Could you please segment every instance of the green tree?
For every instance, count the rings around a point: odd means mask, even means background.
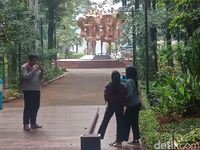
[[[66,34],[67,37],[69,33],[69,35],[73,35],[74,32],[75,32],[75,29],[74,28],[77,25],[75,24],[76,16],[86,10],[86,8],[88,8],[90,3],[89,0],[78,1],[78,0],[65,1],[65,0],[61,0],[60,2],[59,0],[45,0],[44,2],[41,2],[42,4],[41,7],[46,7],[47,9],[45,9],[45,13],[47,17],[46,19],[48,20],[48,47],[49,49],[56,48],[56,38],[59,39],[60,42],[60,39],[63,39],[63,38],[59,37],[61,35],[63,37],[63,34],[58,33],[58,32],[64,32]],[[67,24],[63,25],[65,21],[65,23]],[[55,34],[58,33],[58,36]],[[58,32],[56,31],[57,28]],[[67,31],[64,31],[64,30],[67,30]],[[70,34],[69,32],[71,32]],[[66,40],[65,42],[67,42]],[[73,40],[73,38],[72,39]]]

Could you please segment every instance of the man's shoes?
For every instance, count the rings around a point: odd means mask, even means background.
[[[36,124],[31,124],[31,129],[33,129],[42,128],[43,126]]]
[[[25,131],[30,131],[31,129],[28,124],[25,124],[23,128]]]

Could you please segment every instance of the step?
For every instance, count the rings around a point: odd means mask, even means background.
[[[71,59],[73,60],[68,59],[66,60],[58,60],[57,62],[58,66],[62,67],[63,68],[72,68],[70,69],[75,68],[123,68],[128,65],[127,64],[127,63],[122,61],[114,60],[87,60]]]

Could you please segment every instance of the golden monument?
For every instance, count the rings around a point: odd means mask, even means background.
[[[101,47],[103,43],[103,42],[107,42],[109,45],[109,49],[107,53],[110,55],[111,53],[111,48],[110,50],[111,44],[111,43],[116,41],[121,35],[122,37],[122,30],[124,22],[124,20],[116,17],[116,10],[113,8],[109,9],[108,11],[96,9],[89,11],[78,19],[77,24],[80,29],[81,29],[80,34],[83,38],[84,37],[87,42],[87,52],[85,53],[95,55],[96,53],[96,41],[100,40],[101,42]]]

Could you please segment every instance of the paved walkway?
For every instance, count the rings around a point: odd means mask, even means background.
[[[87,134],[93,121],[97,108],[100,107],[100,115],[95,130],[96,133],[103,116],[105,108],[103,97],[103,92],[104,86],[110,79],[110,73],[113,69],[93,69],[87,70],[81,69],[83,70],[70,70],[68,75],[43,87],[42,92],[41,107],[38,116],[38,123],[42,124],[45,127],[29,132],[22,131],[22,122],[23,100],[20,99],[3,105],[3,110],[0,114],[0,150],[80,150],[80,134]],[[110,147],[107,143],[114,141],[115,137],[115,121],[114,116],[109,125],[104,139],[101,143],[101,150],[117,150],[117,148]],[[123,143],[123,150],[137,150],[142,148],[137,146],[133,146]],[[123,68],[118,70],[123,71]]]

